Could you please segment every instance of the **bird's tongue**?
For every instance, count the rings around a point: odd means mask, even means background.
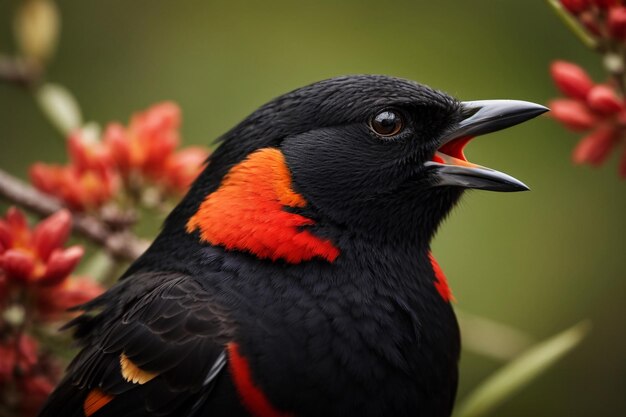
[[[450,141],[441,146],[436,152],[432,160],[436,162],[448,165],[457,165],[471,167],[477,167],[478,165],[469,162],[464,154],[464,148],[475,136],[465,136]]]

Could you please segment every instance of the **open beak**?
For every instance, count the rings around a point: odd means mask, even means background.
[[[529,102],[513,100],[484,100],[482,101],[462,102],[463,113],[470,115],[457,124],[453,130],[445,134],[442,140],[442,144],[436,152],[432,160],[424,164],[436,170],[437,186],[454,186],[495,191],[525,191],[529,189],[524,183],[504,173],[468,162],[463,152],[465,145],[476,136],[482,135],[507,128],[531,119],[549,110],[544,106]]]

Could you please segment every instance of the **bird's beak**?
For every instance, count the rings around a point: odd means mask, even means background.
[[[452,131],[447,132],[441,140],[442,144],[436,152],[432,160],[424,164],[435,170],[437,181],[436,186],[454,186],[495,191],[525,191],[529,189],[524,183],[504,173],[468,162],[463,152],[464,146],[476,136],[482,135],[507,128],[531,119],[549,110],[544,106],[529,102],[513,100],[486,100],[462,102],[462,113],[469,115],[456,125]]]

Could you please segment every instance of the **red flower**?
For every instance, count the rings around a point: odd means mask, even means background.
[[[107,127],[104,137],[104,141],[108,146],[122,174],[126,176],[135,171],[141,174],[153,177],[159,177],[169,158],[180,141],[178,129],[180,125],[180,109],[174,102],[165,102],[154,105],[142,113],[134,114],[127,129],[118,124],[112,124]]]
[[[53,390],[56,384],[52,379],[51,376],[39,374],[41,375],[29,375],[19,379],[18,388],[21,400],[19,406],[21,416],[25,417],[36,416],[49,395]]]
[[[116,193],[119,187],[118,177],[110,170],[81,170],[72,165],[63,166],[34,163],[30,169],[30,178],[34,186],[43,192],[54,196],[65,202],[71,208],[79,211],[98,208],[109,201]]]
[[[622,40],[626,39],[626,7],[622,6],[617,6],[619,7],[614,7],[609,10],[607,21],[607,25],[609,33],[614,39]]]
[[[107,171],[113,168],[113,161],[109,148],[90,132],[83,130],[77,130],[70,135],[67,141],[68,152],[72,165],[76,167],[78,171],[82,172],[90,170],[103,171]]]
[[[614,114],[623,110],[624,108],[624,102],[619,99],[614,89],[606,85],[595,85],[589,92],[587,99],[588,104],[591,109],[604,114]]]
[[[0,385],[8,381],[12,380],[15,364],[16,355],[15,354],[15,350],[13,344],[5,344],[0,346]]]
[[[2,304],[2,302],[5,298],[8,293],[8,291],[9,287],[7,278],[1,268],[0,270],[0,307]]]
[[[552,111],[552,116],[569,128],[576,131],[592,131],[583,138],[575,148],[572,156],[575,163],[580,164],[585,163],[595,166],[602,164],[621,141],[626,146],[626,104],[623,98],[618,95],[613,87],[604,84],[594,85],[585,71],[576,65],[562,61],[557,61],[551,65],[551,72],[557,86],[569,98],[553,100],[550,104]],[[626,155],[621,160],[619,172],[621,176],[626,177]]]
[[[108,124],[101,141],[88,129],[79,130],[71,134],[67,142],[70,163],[64,166],[35,163],[30,169],[31,182],[43,192],[56,196],[72,209],[79,210],[97,209],[114,198],[120,187],[120,178],[133,196],[140,194],[140,188],[148,183],[152,183],[165,192],[177,194],[184,193],[189,185],[201,170],[200,165],[206,158],[209,152],[196,148],[175,152],[180,140],[179,130],[181,117],[179,106],[171,102],[162,102],[132,116],[128,127],[115,123]]]
[[[594,84],[592,80],[582,68],[575,64],[564,61],[555,61],[551,66],[551,74],[558,88],[566,95],[575,99],[584,100]]]
[[[38,360],[37,354],[38,350],[38,346],[37,341],[24,333],[19,339],[15,338],[9,338],[4,340],[0,347],[0,384],[6,382],[13,380],[16,375],[28,373],[34,367]]]
[[[8,283],[54,285],[63,281],[75,267],[82,257],[84,251],[80,246],[74,246],[65,249],[61,247],[68,237],[71,226],[71,214],[66,210],[62,210],[52,215],[40,223],[31,231],[28,227],[24,214],[15,208],[11,208],[4,219],[0,219],[0,238],[3,247],[0,251],[0,270]]]
[[[174,152],[179,143],[180,109],[174,102],[164,102],[155,105],[144,111],[133,115],[127,128],[117,123],[113,123],[108,126],[105,132],[103,141],[108,147],[117,167],[121,174],[127,181],[148,180],[162,187],[165,191],[177,194],[184,193],[201,170],[202,165],[209,153],[205,150],[197,147],[193,147]]]
[[[618,4],[618,0],[591,0],[591,3],[595,4],[597,6],[602,9],[607,9]]]
[[[36,416],[43,403],[54,387],[60,373],[59,364],[54,360],[40,351],[36,340],[26,334],[5,338],[0,345],[0,387],[10,382],[12,387],[10,394],[3,396],[0,390],[0,397],[8,403],[4,405],[9,409],[20,409],[19,416]]]
[[[551,110],[551,116],[558,120],[574,131],[587,130],[596,124],[597,120],[595,115],[583,103],[569,99],[557,99],[550,102],[549,106]]]
[[[609,125],[600,127],[590,134],[582,139],[575,148],[573,154],[573,158],[574,162],[579,164],[586,163],[597,166],[603,163],[611,151],[617,143],[619,137],[619,133],[614,127]]]
[[[139,165],[139,149],[137,146],[131,147],[131,142],[127,136],[126,129],[120,123],[110,123],[107,127],[104,134],[103,139],[104,142],[110,151],[115,164],[125,178],[129,175],[131,168]]]
[[[198,147],[189,147],[171,155],[166,162],[165,168],[161,178],[162,182],[168,190],[178,194],[184,194],[192,183],[203,169],[203,165],[207,159],[208,153],[205,149]]]
[[[626,8],[622,1],[614,0],[560,0],[561,5],[573,15],[583,27],[585,27],[599,42],[604,43],[614,41],[622,41],[626,40]]]
[[[67,279],[59,285],[52,287],[39,289],[36,294],[37,300],[37,310],[40,317],[44,320],[48,321],[60,319],[65,312],[70,308],[84,303],[98,296],[104,292],[104,288],[102,286],[90,279],[85,277]]]
[[[109,201],[117,192],[119,185],[118,177],[114,170],[113,160],[110,149],[88,130],[84,129],[73,132],[67,140],[67,144],[70,163],[64,166],[40,163],[33,164],[30,169],[30,175],[33,185],[42,191],[58,198],[66,203],[71,209],[78,210],[95,209]]]
[[[578,14],[588,9],[591,5],[591,0],[560,0],[561,3],[567,10],[573,14]]]

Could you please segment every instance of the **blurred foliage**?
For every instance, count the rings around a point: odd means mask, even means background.
[[[302,3],[284,0],[267,2],[178,0],[149,0],[92,2],[61,0],[62,29],[56,57],[50,64],[47,78],[66,87],[77,97],[86,121],[126,120],[129,113],[166,98],[178,102],[184,111],[183,135],[186,143],[208,144],[265,101],[288,90],[327,77],[350,73],[383,73],[417,80],[465,99],[511,98],[542,102],[557,94],[548,73],[549,62],[558,57],[583,64],[597,80],[603,76],[597,58],[578,41],[543,2],[489,1],[358,1]],[[622,416],[626,408],[626,375],[624,322],[626,289],[624,251],[626,216],[625,184],[616,177],[614,161],[597,170],[571,166],[570,153],[577,138],[546,117],[536,121],[474,141],[467,152],[474,161],[511,173],[532,187],[532,193],[506,194],[470,192],[438,234],[433,250],[448,277],[461,309],[519,328],[539,341],[587,316],[594,322],[594,330],[581,347],[497,410],[500,416]],[[15,86],[0,84],[0,167],[24,177],[32,161],[63,161],[65,150],[60,136],[41,113],[33,97]],[[501,365],[499,361],[465,352],[461,364],[460,398]],[[11,16],[19,0],[0,1],[0,52],[14,53]],[[151,235],[158,225],[146,226],[146,235]]]
[[[580,343],[589,331],[590,323],[584,321],[538,344],[508,363],[482,383],[457,405],[454,416],[459,417],[477,417],[487,415],[518,391],[522,389],[540,375],[550,369],[552,365]]]

